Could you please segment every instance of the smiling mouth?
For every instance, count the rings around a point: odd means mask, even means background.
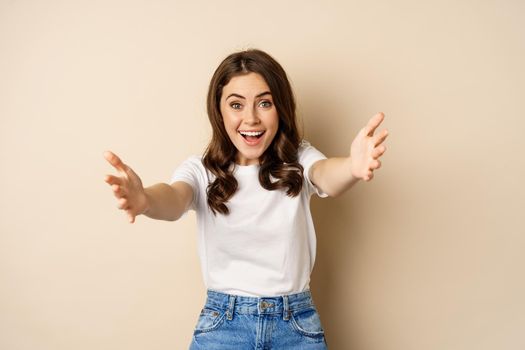
[[[261,134],[256,136],[244,135],[240,132],[239,133],[242,137],[248,141],[252,142],[257,140],[261,138],[265,133],[267,131],[263,131]]]

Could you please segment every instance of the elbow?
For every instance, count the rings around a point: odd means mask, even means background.
[[[177,215],[171,216],[171,217],[167,219],[167,221],[174,222],[179,220],[183,215],[184,214],[179,214]]]
[[[346,187],[338,189],[330,189],[324,190],[322,191],[328,195],[328,196],[332,198],[336,198],[341,196],[355,185],[355,182],[350,185]]]
[[[325,193],[328,197],[333,198],[340,196],[342,192],[331,188],[326,189],[319,187],[317,187],[317,193],[320,194]]]
[[[336,192],[328,191],[323,192],[325,193],[329,196],[328,197],[332,198],[336,198],[340,196],[343,192],[342,191]]]

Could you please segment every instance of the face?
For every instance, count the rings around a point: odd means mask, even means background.
[[[259,164],[259,159],[271,143],[278,130],[279,119],[269,87],[263,77],[257,73],[250,73],[234,77],[223,88],[220,104],[220,108],[225,128],[232,142],[237,149],[236,163],[240,165],[248,165]]]

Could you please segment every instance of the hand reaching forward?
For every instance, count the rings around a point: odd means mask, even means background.
[[[351,175],[365,181],[370,181],[373,177],[373,170],[377,169],[381,167],[381,163],[378,158],[383,155],[386,150],[385,146],[381,145],[388,135],[388,131],[384,130],[376,136],[373,135],[376,129],[384,119],[384,113],[379,113],[370,119],[366,126],[362,129],[360,131],[352,143],[350,152],[351,164]]]
[[[128,215],[130,223],[134,223],[135,217],[145,212],[148,207],[148,201],[140,178],[130,167],[123,163],[119,157],[110,151],[106,151],[104,154],[105,159],[119,172],[120,176],[106,175],[105,180],[112,187],[114,195],[118,200],[118,208],[126,211]]]

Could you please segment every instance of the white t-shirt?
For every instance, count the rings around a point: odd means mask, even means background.
[[[304,181],[301,193],[295,197],[287,196],[285,190],[268,191],[261,186],[258,179],[259,165],[242,166],[235,164],[234,175],[238,182],[237,192],[225,203],[230,211],[229,215],[218,213],[215,217],[207,205],[207,187],[216,177],[204,167],[200,156],[192,155],[176,168],[169,182],[183,181],[192,186],[194,195],[190,210],[196,210],[198,237],[197,244],[204,284],[206,288],[226,293],[247,296],[277,296],[305,291],[309,289],[310,275],[314,266],[316,251],[316,236],[310,210],[310,196],[315,193],[322,198],[328,195],[322,192],[309,180],[308,173],[312,163],[327,157],[303,139],[298,150],[298,161],[304,168]]]

